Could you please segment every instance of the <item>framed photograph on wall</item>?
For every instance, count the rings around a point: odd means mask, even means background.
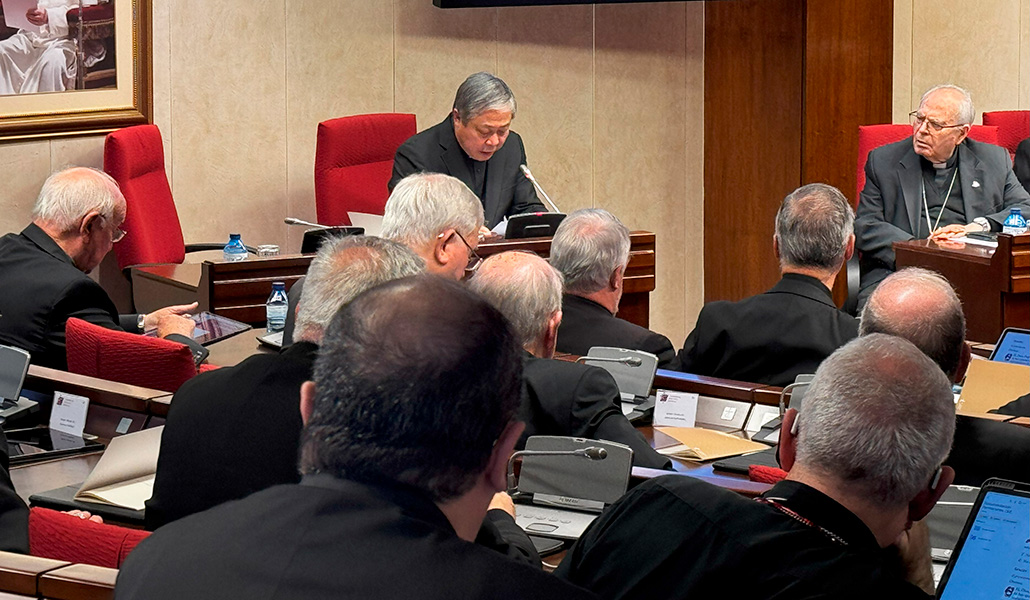
[[[0,139],[40,138],[101,133],[126,126],[150,122],[152,105],[151,18],[151,0],[0,0]]]

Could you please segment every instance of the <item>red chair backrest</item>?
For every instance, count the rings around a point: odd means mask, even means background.
[[[876,125],[859,126],[858,141],[857,176],[857,192],[853,202],[857,206],[859,196],[865,184],[865,176],[864,169],[870,151],[881,146],[902,140],[912,135],[914,129],[908,124],[882,124]],[[972,125],[968,137],[976,141],[998,145],[998,128],[978,125]]]
[[[317,222],[326,225],[351,225],[347,212],[357,212],[382,215],[389,194],[388,184],[392,174],[394,154],[399,146],[417,132],[414,114],[384,113],[349,116],[325,121],[318,126],[314,172]]]
[[[29,511],[29,532],[30,554],[34,556],[111,568],[119,568],[129,554],[150,532],[102,523],[97,523],[58,511],[35,507]]]
[[[122,228],[128,235],[114,246],[120,269],[141,264],[182,263],[186,256],[183,235],[165,170],[162,137],[156,125],[138,125],[107,134],[104,153],[104,169],[119,185],[127,203],[126,219]]]
[[[66,324],[66,352],[69,371],[78,374],[170,392],[174,392],[186,381],[198,373],[190,348],[177,342],[104,328],[76,318],[69,318]]]
[[[994,126],[998,127],[998,144],[1009,150],[1010,157],[1014,157],[1018,145],[1021,141],[1030,137],[1030,110],[1013,110],[1009,111],[995,111],[983,113],[983,125]]]

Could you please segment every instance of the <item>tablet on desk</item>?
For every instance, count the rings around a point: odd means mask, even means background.
[[[999,338],[989,360],[1030,366],[1030,330],[1010,327],[1004,330]]]
[[[96,441],[96,437],[88,435],[81,437],[50,429],[46,427],[35,427],[31,428],[7,430],[6,434],[11,467],[21,465],[52,460],[56,458],[100,452],[104,451],[104,445]]]
[[[206,346],[246,331],[252,329],[250,325],[219,315],[205,311],[190,316],[195,325],[192,338],[202,345]],[[152,337],[158,336],[156,330],[149,330],[143,334]]]

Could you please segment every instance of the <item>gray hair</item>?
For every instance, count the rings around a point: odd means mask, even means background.
[[[64,233],[71,232],[77,228],[80,220],[94,210],[107,219],[112,219],[119,203],[124,204],[124,198],[117,183],[108,174],[96,169],[83,167],[72,167],[54,173],[47,178],[40,191],[32,210],[32,220],[44,222]]]
[[[460,85],[456,93],[453,105],[462,124],[466,124],[472,119],[489,110],[496,110],[510,112],[513,118],[516,112],[516,101],[511,90],[503,80],[487,72],[479,72],[471,75]]]
[[[956,85],[950,84],[941,84],[933,87],[926,91],[922,96],[918,107],[922,107],[929,96],[938,91],[945,90],[950,90],[958,93],[961,97],[960,103],[956,108],[956,112],[953,117],[958,120],[958,124],[971,124],[975,117],[975,109],[970,95],[968,91]]]
[[[606,210],[592,208],[578,210],[568,215],[558,227],[551,244],[550,263],[564,275],[567,292],[575,294],[589,294],[606,288],[612,274],[617,268],[626,266],[629,259],[630,241],[629,230],[620,220]]]
[[[362,292],[385,282],[425,272],[425,262],[409,248],[396,242],[372,236],[350,236],[329,239],[324,242],[310,264],[298,308],[296,328],[298,339],[318,341],[338,310]]]
[[[869,499],[884,507],[894,508],[906,504],[928,485],[936,470],[946,458],[952,443],[956,417],[951,385],[940,369],[911,343],[900,338],[882,334],[871,334],[855,339],[836,351],[821,364],[805,396],[804,406],[798,417],[797,463],[841,485],[845,492]]]
[[[840,268],[844,261],[848,240],[853,233],[854,213],[848,201],[840,191],[832,186],[815,182],[799,188],[785,197],[777,213],[775,223],[775,237],[778,242],[781,266],[807,267],[829,270]]]
[[[482,203],[466,185],[455,177],[437,173],[417,173],[405,177],[396,185],[385,206],[381,234],[385,238],[403,243],[415,249],[423,248],[433,243],[439,234],[450,228],[465,236],[478,232],[484,222],[484,212]]]
[[[563,281],[561,273],[540,257],[528,252],[510,251],[491,256],[485,260],[469,283],[470,288],[481,295],[492,305],[501,312],[510,323],[517,339],[524,346],[537,341],[545,331],[550,318],[561,309]]]
[[[870,296],[861,313],[859,333],[863,335],[875,333],[885,333],[903,338],[911,342],[935,362],[948,377],[954,380],[961,363],[965,338],[965,321],[962,304],[949,282],[939,274],[923,268],[911,267],[891,274],[881,282]]]

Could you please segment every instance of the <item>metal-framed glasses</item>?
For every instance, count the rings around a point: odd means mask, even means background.
[[[117,243],[121,241],[125,237],[126,233],[125,231],[119,228],[115,228],[111,235],[112,243]],[[103,215],[98,215],[107,222],[108,219],[109,218]]]
[[[964,126],[964,123],[947,125],[939,123],[916,111],[912,111],[909,115],[912,126],[917,128],[926,122],[930,131],[938,133],[947,128],[955,128]]]
[[[452,230],[450,237],[455,236],[466,246],[468,253],[468,262],[464,269],[466,274],[473,274],[479,267],[483,260],[465,239],[462,235],[459,234],[456,230]],[[437,237],[443,237],[442,233]]]

